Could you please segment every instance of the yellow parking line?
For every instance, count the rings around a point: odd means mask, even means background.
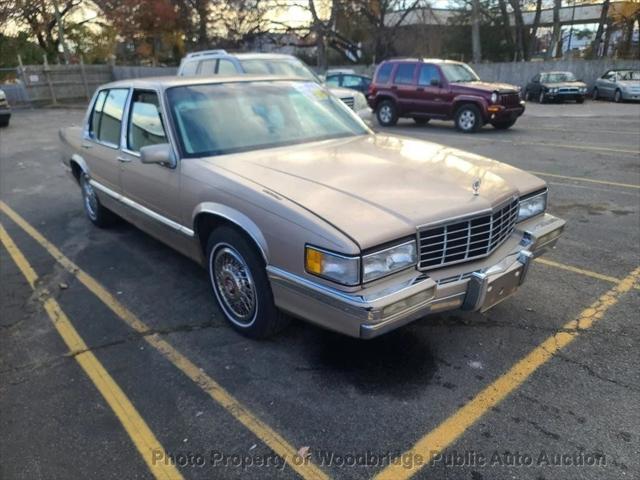
[[[153,460],[153,452],[165,452],[162,446],[126,395],[87,346],[57,302],[47,291],[43,289],[38,297],[57,331],[71,352],[80,352],[73,356],[106,401],[120,421],[153,475],[157,479],[182,479],[182,476],[174,466]],[[27,260],[0,223],[0,241],[3,245],[33,290],[37,291],[38,276]]]
[[[557,178],[569,180],[607,185],[628,188],[640,189],[640,185],[636,184],[630,184],[600,180],[586,178],[584,177],[577,177],[554,174],[536,171],[529,171],[529,173],[536,175]]]
[[[72,274],[90,291],[128,325],[143,336],[145,340],[195,383],[230,414],[289,464],[292,469],[305,479],[329,479],[327,475],[315,465],[308,461],[296,462],[297,450],[280,435],[265,423],[252,414],[250,410],[238,401],[218,383],[167,342],[156,334],[150,335],[151,329],[92,277],[81,269],[4,202],[0,201],[0,209],[38,243],[52,255],[59,264]]]
[[[519,387],[539,368],[552,358],[556,353],[576,339],[581,331],[590,328],[603,317],[606,311],[618,303],[620,296],[629,291],[640,277],[640,268],[637,268],[615,286],[582,312],[576,319],[569,322],[557,333],[546,340],[518,362],[508,371],[484,389],[470,401],[433,430],[417,441],[405,455],[413,460],[414,467],[403,466],[402,462],[389,465],[376,476],[376,480],[397,480],[409,478],[439,455],[492,408],[498,404]]]
[[[536,258],[535,262],[548,266],[568,271],[604,281],[617,284],[621,282],[620,278],[605,275],[595,272],[583,269],[560,263],[543,258]]]

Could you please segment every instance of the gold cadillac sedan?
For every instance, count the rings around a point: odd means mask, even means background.
[[[433,143],[372,132],[353,112],[318,84],[294,78],[244,76],[219,78],[165,78],[122,81],[100,86],[90,103],[83,126],[61,129],[64,163],[80,186],[85,213],[96,226],[106,227],[120,216],[206,267],[217,303],[233,328],[252,338],[266,337],[284,327],[289,314],[353,337],[372,338],[432,313],[455,309],[485,311],[513,294],[525,280],[532,258],[556,243],[566,222],[547,213],[547,186],[543,180],[509,165]]]

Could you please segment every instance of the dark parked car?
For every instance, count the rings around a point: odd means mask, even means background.
[[[326,84],[331,87],[341,87],[356,90],[366,94],[371,83],[371,79],[370,77],[353,73],[338,72],[334,73],[330,72],[325,77]]]
[[[506,129],[512,126],[525,109],[518,87],[506,84],[482,82],[474,71],[466,64],[448,60],[400,59],[381,62],[376,70],[374,79],[369,89],[368,102],[376,113],[377,121],[383,126],[393,126],[400,117],[413,118],[416,123],[425,124],[431,119],[453,120],[458,130],[467,133],[478,131],[486,122],[498,129]]]
[[[11,115],[11,111],[7,101],[5,92],[2,90],[0,90],[0,127],[8,127]]]
[[[549,101],[557,101],[574,100],[578,103],[583,103],[587,92],[587,86],[584,82],[577,80],[573,73],[569,72],[543,72],[533,76],[525,89],[525,100],[536,100],[540,103],[545,103]]]
[[[640,71],[629,69],[622,69],[618,70],[609,70],[601,77],[596,81],[592,94],[594,100],[607,98],[619,102],[627,100],[640,100]]]

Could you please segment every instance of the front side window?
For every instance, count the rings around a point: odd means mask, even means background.
[[[421,66],[419,77],[418,84],[422,86],[430,86],[432,81],[432,80],[436,80],[440,83],[440,74],[437,67],[431,64],[426,64]]]
[[[619,71],[618,74],[618,79],[622,81],[636,81],[640,80],[640,71],[626,70],[624,71]]]
[[[379,67],[376,78],[376,82],[380,84],[385,84],[389,81],[391,74],[392,69],[394,65],[390,63],[386,63]]]
[[[400,84],[413,84],[413,78],[415,70],[415,64],[403,63],[398,66],[395,77],[395,83]]]
[[[220,59],[218,65],[218,75],[227,76],[232,76],[237,74],[236,69],[234,65],[231,61],[224,59]]]
[[[185,157],[190,158],[225,154],[300,143],[367,134],[367,128],[348,111],[341,101],[328,94],[325,89],[313,82],[280,81],[276,82],[245,82],[174,87],[167,91],[169,107],[176,129],[178,140]]]
[[[142,147],[150,145],[167,143],[167,140],[164,127],[160,113],[158,97],[156,92],[142,91],[135,91],[132,98],[127,137],[127,143],[128,149],[135,152],[139,152]]]
[[[343,78],[343,86],[349,88],[353,88],[362,86],[363,82],[363,81],[362,77],[357,76],[353,75],[344,75]]]
[[[94,137],[101,142],[116,146],[120,146],[120,136],[123,113],[128,94],[128,89],[113,89],[103,92],[106,94],[102,97],[103,91],[98,96],[92,117],[92,133]],[[103,99],[102,107],[99,102]]]

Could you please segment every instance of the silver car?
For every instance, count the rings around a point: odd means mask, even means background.
[[[616,102],[621,102],[627,100],[631,100],[640,101],[640,70],[620,69],[618,70],[609,70],[601,77],[597,79],[593,91],[593,99],[612,99]]]

